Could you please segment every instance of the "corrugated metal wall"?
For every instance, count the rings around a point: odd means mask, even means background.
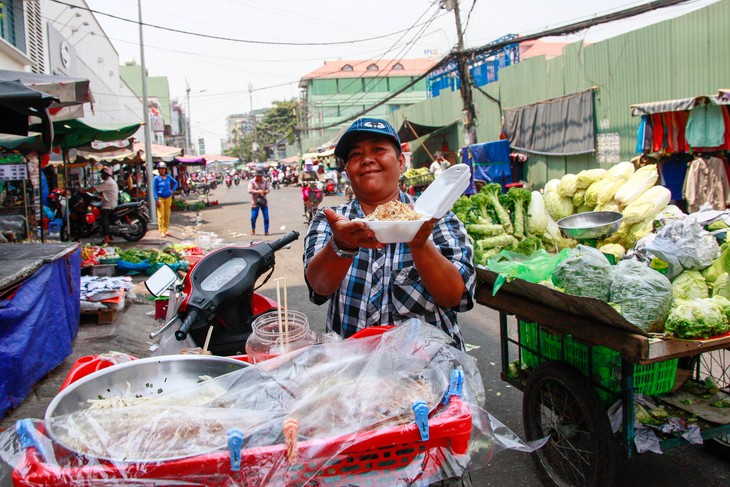
[[[718,88],[730,88],[730,0],[724,0],[706,8],[591,45],[578,42],[565,47],[562,57],[547,60],[543,57],[528,59],[516,65],[500,70],[500,81],[482,87],[490,95],[500,100],[503,108],[515,107],[578,92],[596,86],[595,100],[596,134],[611,133],[620,135],[620,160],[628,160],[636,155],[636,134],[640,119],[630,115],[630,105],[634,104],[717,93]],[[594,154],[565,157],[530,156],[526,169],[526,177],[531,186],[539,188],[550,179],[599,165]],[[461,117],[461,98],[457,91],[430,100],[393,114],[391,120],[399,126],[404,116],[415,122],[430,125],[446,124]],[[497,140],[501,126],[500,112],[495,103],[475,89],[474,95],[478,118],[477,134],[479,142]],[[462,127],[460,123],[452,138],[462,144]]]

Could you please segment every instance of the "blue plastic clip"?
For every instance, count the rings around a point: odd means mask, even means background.
[[[446,394],[445,394],[441,403],[445,405],[449,403],[451,396],[455,395],[461,397],[463,392],[463,388],[464,378],[463,371],[456,369],[451,371],[449,387]]]
[[[233,428],[228,431],[228,444],[230,455],[231,471],[240,471],[241,455],[241,451],[243,440],[243,432],[237,428]]]
[[[16,421],[16,431],[20,440],[22,448],[34,447],[43,460],[47,459],[45,449],[37,435],[37,431],[31,418]]]
[[[428,421],[429,409],[427,403],[424,401],[417,401],[413,403],[412,408],[414,412],[415,416],[415,422],[419,430],[422,441],[427,441],[429,438],[429,426]]]

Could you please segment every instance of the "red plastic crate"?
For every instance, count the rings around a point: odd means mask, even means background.
[[[302,485],[313,477],[321,485],[349,485],[353,475],[364,475],[376,485],[391,485],[404,476],[403,469],[413,463],[422,469],[419,473],[427,478],[435,474],[443,463],[447,450],[456,455],[466,455],[472,428],[472,418],[470,408],[454,395],[446,409],[438,412],[429,420],[429,441],[421,441],[417,425],[409,424],[360,433],[354,438],[349,435],[333,438],[299,442],[297,464],[271,471],[265,467],[273,465],[287,465],[285,444],[241,450],[241,470],[231,471],[228,451],[220,451],[188,458],[157,463],[142,463],[114,464],[102,461],[95,465],[74,457],[57,445],[54,453],[61,466],[45,463],[33,447],[27,448],[13,470],[13,480],[16,487],[46,485],[62,487],[79,485],[79,481],[90,483],[101,481],[113,483],[113,479],[150,479],[195,482],[210,486]],[[270,478],[262,476],[274,473]]]

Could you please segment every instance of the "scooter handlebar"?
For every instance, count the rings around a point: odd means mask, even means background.
[[[196,309],[191,309],[188,313],[186,317],[180,327],[175,333],[175,337],[178,341],[182,341],[186,339],[189,331],[193,324],[198,320],[199,314]]]
[[[288,234],[277,240],[269,244],[272,248],[274,252],[279,250],[289,244],[298,239],[300,235],[298,231],[293,231]]]

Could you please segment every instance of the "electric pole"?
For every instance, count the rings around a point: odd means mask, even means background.
[[[299,160],[298,169],[300,169],[302,160],[303,153],[301,136],[302,130],[301,119],[302,121],[301,112],[301,99],[297,104],[296,108],[294,108],[294,113],[296,121],[296,135],[298,143],[299,153]]]
[[[254,142],[251,147],[252,151],[253,162],[257,162],[257,152],[259,147],[257,137],[256,119],[253,112],[252,97],[253,84],[249,81],[248,87],[250,106],[250,112],[249,114],[253,131]]]
[[[157,224],[157,217],[156,206],[153,192],[154,168],[151,145],[151,135],[148,98],[147,76],[144,51],[142,12],[141,0],[138,0],[139,31],[140,49],[140,56],[142,80],[143,100],[143,113],[145,125],[144,127],[145,137],[145,150],[147,181],[147,197],[151,224]]]
[[[464,48],[463,34],[460,17],[460,13],[458,0],[442,0],[442,7],[449,11],[453,9],[455,17],[457,34],[457,50],[456,54],[460,83],[460,90],[463,103],[463,110],[462,110],[465,133],[464,141],[466,145],[472,145],[477,142],[475,125],[476,121],[476,114],[473,102],[472,89],[469,68]]]

